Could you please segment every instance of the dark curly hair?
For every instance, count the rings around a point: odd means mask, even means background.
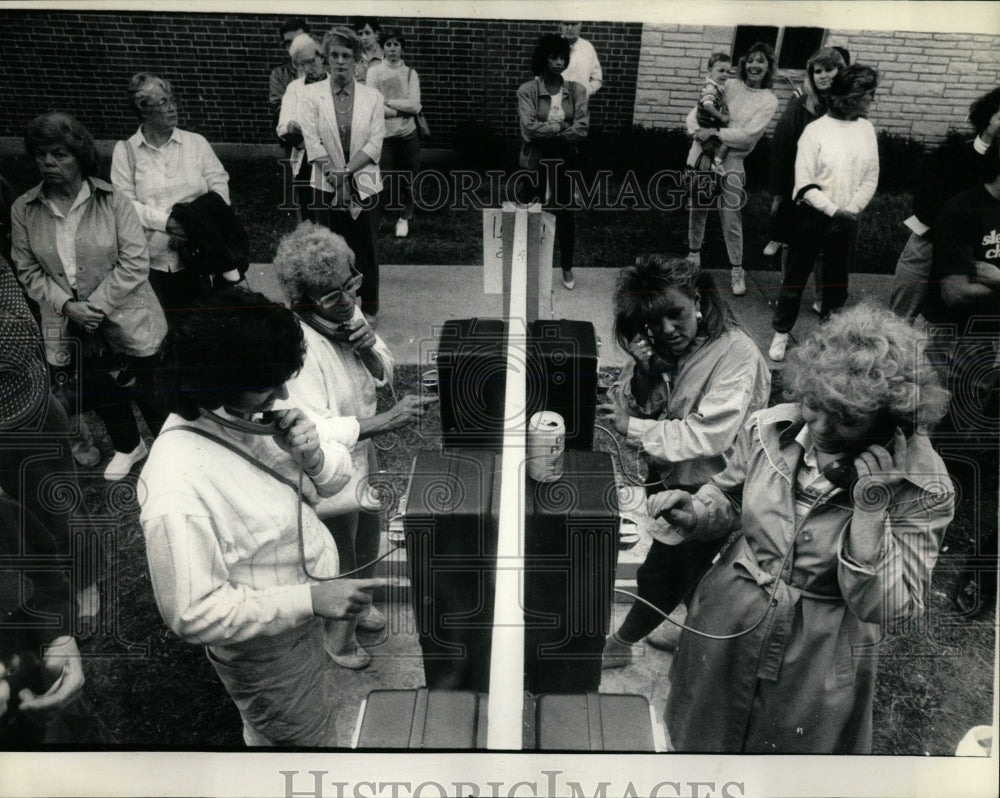
[[[292,311],[260,294],[236,288],[228,288],[216,292],[196,303],[195,307],[178,315],[161,344],[157,386],[170,410],[189,420],[197,419],[200,409],[217,409],[239,392],[264,390],[282,385],[301,369],[305,355],[305,343],[302,331]]]
[[[672,288],[687,296],[697,295],[702,316],[698,331],[713,340],[736,323],[728,307],[722,300],[711,276],[684,258],[678,256],[654,254],[637,258],[636,265],[624,268],[619,274],[614,299],[615,314],[614,329],[616,340],[623,350],[628,351],[628,344],[638,334],[645,334],[647,326],[659,324],[665,313],[664,291]]]
[[[74,116],[60,112],[48,112],[33,119],[27,126],[24,137],[25,150],[29,158],[34,159],[39,148],[55,144],[61,144],[69,150],[78,162],[83,178],[87,178],[94,174],[98,159],[97,149],[92,135]]]
[[[970,105],[969,120],[978,135],[986,130],[993,115],[1000,111],[1000,87],[998,87],[978,98]]]
[[[546,66],[546,59],[551,56],[561,55],[567,66],[569,62],[570,52],[570,42],[557,34],[544,34],[539,39],[533,52],[531,60],[531,70],[533,75],[538,76],[543,72]]]
[[[847,114],[855,110],[860,99],[867,93],[877,89],[879,79],[878,72],[873,68],[860,64],[854,64],[838,71],[833,80],[828,97],[828,104],[831,110],[843,114]]]

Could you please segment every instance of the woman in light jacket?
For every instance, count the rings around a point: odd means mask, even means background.
[[[336,542],[343,571],[371,577],[374,569],[365,566],[378,556],[381,525],[378,505],[368,488],[369,476],[378,470],[373,436],[400,428],[420,418],[423,401],[409,394],[383,413],[377,413],[377,389],[392,381],[394,360],[388,348],[366,322],[354,302],[363,278],[354,268],[354,256],[342,237],[317,224],[305,223],[281,239],[274,260],[275,272],[302,326],[306,347],[305,361],[300,372],[286,383],[289,394],[287,406],[301,408],[314,423],[321,435],[349,447],[356,477],[355,489],[342,491],[331,500],[321,502],[315,509]],[[358,670],[368,665],[372,656],[356,641],[355,628],[374,633],[385,628],[385,616],[372,605],[355,620],[326,622],[326,651],[339,666]],[[276,408],[286,407],[286,402],[277,402]]]
[[[122,478],[148,453],[128,401],[135,400],[155,437],[167,414],[151,387],[155,356],[166,329],[163,313],[149,282],[149,263],[145,237],[131,202],[108,184],[92,176],[97,157],[92,137],[78,121],[66,114],[49,113],[36,118],[27,126],[25,148],[42,173],[42,182],[20,197],[12,207],[12,255],[24,290],[41,306],[47,362],[68,372],[78,367],[83,385],[83,409],[92,407],[105,424],[116,452],[103,474],[111,482]],[[120,356],[135,381],[135,388],[119,387],[95,360],[100,350],[108,350]],[[74,354],[80,352],[81,362],[75,362]]]
[[[569,63],[569,41],[555,34],[546,34],[539,38],[531,62],[534,79],[521,85],[517,91],[518,109],[522,142],[519,165],[523,168],[537,171],[529,201],[543,202],[552,209],[556,219],[556,233],[559,246],[563,284],[570,291],[575,287],[573,265],[575,242],[574,189],[566,171],[580,169],[578,144],[586,138],[589,130],[588,90],[580,84],[563,79],[562,72]],[[544,159],[558,161],[554,170],[540,163]]]
[[[770,393],[770,373],[754,341],[735,322],[709,276],[684,258],[653,255],[622,271],[615,296],[615,333],[620,346],[632,356],[611,393],[612,401],[597,408],[632,445],[641,446],[650,468],[647,491],[684,487],[694,490],[723,469],[738,433],[751,414],[765,407]],[[655,539],[637,576],[638,594],[662,612],[636,600],[619,629],[606,640],[604,667],[622,667],[631,659],[631,646],[653,631],[678,604],[685,602],[722,544],[714,541],[676,545],[675,539]]]
[[[315,214],[313,209],[315,181],[306,153],[300,123],[304,108],[303,100],[306,86],[322,81],[326,76],[325,62],[319,44],[307,32],[294,37],[288,49],[289,57],[299,76],[288,84],[281,102],[276,132],[279,139],[285,147],[289,162],[293,188],[289,198],[288,186],[291,181],[286,182],[284,200],[292,199],[299,222],[314,219]]]
[[[378,194],[382,188],[379,163],[385,130],[383,97],[378,91],[355,81],[355,66],[361,55],[361,41],[351,29],[340,27],[327,32],[322,45],[330,78],[306,88],[301,126],[308,158],[321,173],[316,179],[319,186],[317,204],[325,207],[317,212],[317,220],[344,237],[356,258],[356,266],[365,278],[360,294],[362,312],[369,324],[375,327],[379,305],[379,271],[376,246]]]
[[[666,717],[672,743],[678,751],[764,753],[861,754],[870,752],[878,644],[885,630],[923,613],[927,606],[932,573],[942,536],[954,513],[954,487],[925,430],[946,412],[948,396],[924,351],[924,336],[886,309],[867,302],[829,318],[803,344],[789,378],[789,402],[758,412],[741,432],[725,470],[694,494],[672,489],[648,499],[649,515],[666,514],[659,526],[691,540],[721,539],[739,533],[697,587],[672,667]]]

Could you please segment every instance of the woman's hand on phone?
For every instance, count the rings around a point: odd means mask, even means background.
[[[909,442],[901,428],[897,427],[894,432],[891,446],[892,450],[880,445],[871,445],[853,460],[857,476],[852,495],[855,507],[864,510],[874,503],[888,505],[888,491],[899,485],[907,475],[908,455]]]
[[[315,426],[300,409],[295,408],[274,411],[281,431],[275,437],[276,443],[284,450],[305,470],[315,472],[322,468],[323,456],[318,433]]]
[[[630,354],[642,370],[648,370],[654,353],[652,345],[649,338],[640,334],[631,339],[628,346]]]

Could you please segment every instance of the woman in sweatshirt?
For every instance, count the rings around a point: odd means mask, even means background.
[[[874,98],[879,76],[873,68],[856,64],[838,73],[831,87],[828,113],[806,127],[799,140],[796,158],[794,200],[798,203],[788,261],[772,323],[775,333],[768,355],[774,361],[784,360],[789,334],[797,318],[804,286],[818,256],[822,251],[824,280],[821,314],[824,318],[843,307],[847,298],[848,274],[854,260],[858,233],[858,217],[873,197],[878,182],[879,162],[876,136],[873,126],[865,117]]]

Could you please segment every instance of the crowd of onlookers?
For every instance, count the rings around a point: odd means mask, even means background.
[[[246,289],[246,235],[230,206],[229,175],[204,137],[178,127],[177,97],[166,77],[140,71],[126,88],[139,128],[113,147],[110,183],[96,177],[97,149],[89,131],[70,115],[50,111],[29,123],[23,141],[41,181],[18,197],[3,185],[10,234],[0,265],[0,485],[1,553],[67,557],[69,580],[31,576],[29,591],[0,570],[0,741],[100,742],[106,734],[80,692],[84,680],[75,635],[97,622],[105,551],[75,534],[87,514],[73,473],[102,460],[89,424],[99,419],[114,450],[102,476],[118,482],[143,460],[141,512],[153,591],[165,622],[181,639],[201,645],[241,714],[248,745],[336,745],[337,684],[332,666],[360,670],[372,660],[357,633],[383,631],[387,621],[371,600],[382,519],[367,477],[378,468],[374,438],[419,420],[429,401],[406,395],[378,413],[376,390],[392,383],[394,358],[376,331],[379,311],[378,233],[385,172],[402,175],[397,237],[408,237],[415,217],[412,187],[426,130],[418,73],[405,63],[406,35],[366,18],[315,37],[304,19],[289,19],[278,31],[289,58],[270,73],[269,105],[293,180],[298,229],[281,240],[273,263],[290,308]],[[942,535],[954,512],[955,491],[927,435],[962,402],[995,419],[1000,271],[1000,87],[972,103],[969,119],[977,136],[959,149],[942,149],[923,164],[889,310],[867,303],[845,310],[861,218],[879,183],[878,146],[869,114],[879,75],[841,48],[821,48],[807,62],[803,88],[789,101],[773,129],[770,254],[783,268],[768,359],[791,359],[787,403],[769,408],[771,368],[700,265],[709,208],[690,207],[687,254],[645,257],[622,271],[614,300],[616,336],[629,361],[601,411],[646,459],[653,544],[638,576],[639,599],[606,643],[604,667],[628,666],[632,649],[682,603],[689,609],[675,660],[667,720],[675,748],[704,751],[863,752],[870,750],[875,658],[851,656],[859,646],[875,647],[882,629],[923,611]],[[598,55],[573,21],[540,37],[516,99],[521,138],[519,166],[538,175],[524,201],[543,203],[555,216],[563,286],[572,291],[577,195],[568,172],[580,168],[588,139],[590,101],[604,84]],[[773,48],[756,42],[737,60],[713,53],[687,118],[693,187],[716,198],[735,297],[746,294],[741,211],[721,198],[745,186],[744,162],[778,112]],[[815,270],[822,324],[800,346],[787,352],[807,280]],[[971,616],[992,602],[991,583],[971,571],[961,576],[955,600]],[[36,629],[24,620],[39,612],[60,618],[60,625]]]

